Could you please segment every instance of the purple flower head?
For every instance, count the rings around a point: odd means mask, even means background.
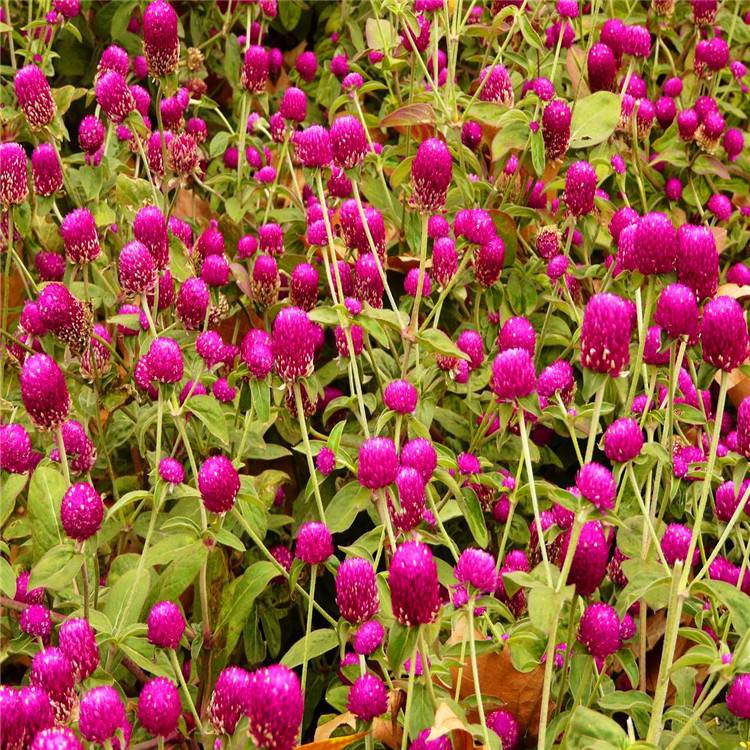
[[[646,58],[650,55],[651,45],[651,37],[647,27],[636,25],[630,25],[625,27],[625,32],[623,38],[623,43],[622,48],[624,53],[635,57]]]
[[[151,74],[154,78],[165,77],[175,71],[179,58],[178,17],[171,5],[163,0],[156,0],[148,5],[143,14],[143,25],[144,53]]]
[[[118,263],[120,285],[124,291],[133,294],[142,294],[152,289],[156,281],[156,269],[153,257],[146,246],[135,240],[124,246],[120,252]]]
[[[597,521],[588,521],[583,525],[566,583],[575,585],[577,593],[584,597],[588,596],[598,588],[605,574],[609,560],[609,549],[610,545],[601,522]],[[570,541],[571,530],[568,530],[560,548],[559,559],[563,561]]]
[[[629,361],[629,346],[633,323],[632,304],[613,294],[604,292],[592,296],[585,308],[581,336],[581,361],[584,366],[594,371],[616,377]]]
[[[558,99],[552,101],[545,107],[542,118],[542,131],[547,159],[554,160],[562,158],[567,151],[570,135],[571,111],[567,103]]]
[[[292,86],[284,91],[281,102],[279,106],[279,112],[284,119],[294,121],[300,123],[305,120],[307,113],[307,97],[304,91],[296,87]]]
[[[479,549],[467,548],[461,554],[454,568],[454,574],[456,579],[460,584],[469,585],[478,592],[488,593],[494,591],[496,584],[495,561],[491,554]]]
[[[487,726],[496,734],[500,737],[502,750],[517,750],[521,734],[521,730],[518,721],[512,713],[506,710],[497,710],[489,713],[486,720]]]
[[[50,86],[42,70],[34,64],[29,64],[17,71],[14,82],[16,97],[27,121],[32,130],[38,130],[48,125],[53,121],[56,111],[56,107]]]
[[[495,102],[511,107],[514,102],[514,94],[512,84],[507,69],[502,65],[498,65],[484,68],[480,73],[478,85],[482,87],[479,96],[480,101]]]
[[[296,542],[295,555],[306,564],[317,565],[324,563],[333,553],[332,535],[324,523],[316,522],[308,522],[301,525],[299,529]]]
[[[99,654],[98,647],[93,630],[87,621],[83,619],[72,618],[65,621],[59,628],[58,635],[60,651],[67,657],[72,667],[75,682],[81,682],[92,674],[96,669],[99,663]]]
[[[429,482],[437,465],[437,454],[431,442],[424,438],[416,438],[407,442],[403,447],[401,451],[401,462],[403,466],[409,466],[415,468],[421,475],[425,483]]]
[[[375,490],[383,488],[395,481],[398,470],[398,458],[393,440],[386,437],[372,437],[365,440],[360,446],[358,464],[358,481],[363,486]]]
[[[34,738],[30,746],[31,750],[83,750],[83,746],[74,731],[66,727],[54,727],[41,730]]]
[[[476,149],[480,143],[482,138],[482,128],[479,122],[469,120],[463,123],[461,134],[461,141],[466,147],[472,150]]]
[[[198,486],[203,503],[206,509],[215,513],[224,513],[232,509],[240,487],[240,476],[228,458],[222,455],[216,455],[210,457],[203,462],[198,473]]]
[[[294,672],[285,666],[276,664],[259,669],[252,673],[246,709],[248,720],[248,732],[258,750],[292,750],[296,745],[302,719],[304,705],[299,680]]]
[[[668,273],[674,271],[677,253],[677,234],[669,217],[665,214],[658,212],[652,212],[642,217],[636,224],[634,239],[635,268],[645,275],[651,274]]]
[[[384,714],[388,708],[388,692],[384,683],[377,677],[368,673],[357,678],[350,689],[346,708],[359,719],[366,722],[370,721],[377,716]]]
[[[723,146],[730,162],[735,162],[743,151],[744,147],[744,136],[741,130],[737,128],[728,128],[724,135],[723,142]]]
[[[456,343],[457,348],[469,357],[469,369],[473,371],[478,368],[483,364],[485,357],[482,336],[477,332],[471,329],[468,329],[461,332]]]
[[[121,729],[128,738],[130,734],[130,727],[122,700],[119,693],[113,686],[103,685],[94,688],[86,692],[80,700],[78,729],[82,736],[90,742],[100,744],[110,743],[115,747],[119,747],[119,743],[116,738],[116,732]]]
[[[727,196],[720,193],[717,193],[710,196],[706,205],[709,211],[720,221],[727,221],[731,216],[734,210],[731,201]]]
[[[602,512],[613,509],[615,504],[616,486],[614,479],[610,470],[596,462],[590,462],[583,465],[576,474],[576,485],[583,499],[591,503]]]
[[[35,588],[28,592],[28,583],[30,576],[29,571],[24,571],[18,574],[16,581],[16,589],[13,598],[17,601],[26,604],[41,604],[44,600],[45,590],[42,588]]]
[[[65,249],[66,256],[70,262],[81,264],[92,262],[100,253],[100,246],[94,216],[88,208],[79,208],[67,214],[61,223],[60,232]]]
[[[543,407],[559,393],[564,404],[569,404],[572,399],[575,388],[575,382],[573,368],[567,360],[556,360],[541,372],[537,381],[537,391],[540,398],[540,403]]]
[[[315,306],[318,296],[318,286],[319,276],[317,270],[310,263],[300,263],[294,268],[290,277],[289,288],[289,294],[292,304],[306,311],[310,310]]]
[[[536,375],[533,360],[526,349],[515,348],[506,350],[497,355],[492,366],[491,388],[500,401],[514,401],[527,396],[534,392],[536,385]]]
[[[371,563],[364,559],[355,557],[344,560],[339,567],[336,578],[336,602],[343,618],[351,623],[361,623],[372,618],[379,611],[379,597],[377,588],[375,572]]]
[[[665,129],[669,127],[676,117],[677,109],[674,99],[667,96],[662,96],[655,102],[655,116],[661,127]]]
[[[100,528],[103,518],[104,507],[101,496],[92,485],[87,482],[82,482],[69,487],[62,499],[60,512],[62,525],[67,535],[77,541],[84,541],[94,535]]]
[[[178,317],[187,330],[197,330],[203,326],[210,301],[210,294],[208,286],[204,280],[198,277],[190,277],[183,282],[178,293],[176,307]]]
[[[23,203],[28,194],[28,178],[26,153],[20,145],[15,143],[0,143],[0,203],[6,206]],[[4,233],[7,235],[7,229]]]
[[[328,476],[336,469],[336,460],[334,452],[329,448],[323,447],[316,457],[316,468],[320,471],[323,476]]]
[[[408,466],[402,466],[399,470],[395,481],[398,489],[398,495],[400,503],[400,509],[396,509],[389,494],[388,498],[388,507],[395,529],[400,532],[407,532],[414,528],[421,522],[425,508],[425,482],[418,470]]]
[[[233,666],[223,669],[217,680],[211,698],[208,711],[210,722],[217,733],[231,735],[234,731],[237,723],[247,710],[249,693],[251,689],[251,675],[246,670]]]
[[[201,277],[210,287],[220,287],[226,285],[229,279],[229,264],[226,258],[221,255],[210,255],[204,260],[201,271]]]
[[[496,344],[501,352],[513,348],[526,350],[532,358],[534,356],[536,348],[536,336],[533,326],[527,318],[520,316],[510,318],[504,323],[497,337]]]
[[[412,202],[420,211],[431,211],[438,210],[444,207],[452,177],[452,158],[450,152],[444,142],[436,138],[430,138],[421,143],[414,158],[411,169],[413,189]]]
[[[36,354],[26,359],[20,373],[20,382],[21,396],[26,410],[34,423],[39,429],[52,430],[65,421],[71,404],[70,398],[62,371],[50,356],[44,354]]]
[[[418,394],[416,389],[412,384],[405,380],[394,380],[387,385],[383,393],[384,402],[386,407],[391,410],[401,414],[410,414],[414,412],[416,408],[418,399]]]
[[[694,291],[682,284],[676,283],[669,285],[663,289],[658,299],[654,319],[657,324],[662,327],[670,338],[676,339],[684,336],[691,340],[696,340],[698,329],[698,311]]]
[[[14,692],[21,701],[16,710],[20,713],[9,714],[4,703],[3,691],[10,689],[0,687],[0,716],[2,716],[4,732],[8,732],[9,728],[13,728],[16,718],[24,720],[27,743],[43,730],[52,728],[55,722],[52,706],[46,693],[40,688],[33,686],[22,687],[18,693]],[[5,747],[13,747],[10,742]],[[23,725],[20,731],[24,731]]]
[[[304,310],[294,307],[281,309],[274,321],[271,343],[271,348],[273,355],[274,367],[278,375],[286,382],[293,382],[311,374],[313,367],[313,357],[315,349],[315,336],[312,323]]]
[[[178,460],[171,457],[166,457],[160,460],[158,471],[162,480],[172,485],[180,484],[184,482],[185,476],[184,467]]]
[[[48,644],[52,628],[52,623],[49,610],[41,604],[35,604],[30,606],[22,612],[20,619],[20,624],[21,630],[32,638],[37,638],[41,639],[43,643]]]
[[[726,706],[730,713],[741,719],[746,719],[750,718],[750,674],[741,674],[735,677],[727,693],[726,700]]]
[[[196,340],[196,351],[209,369],[222,362],[224,357],[225,345],[223,340],[218,332],[213,330],[209,330],[199,334]]]
[[[677,560],[685,562],[689,550],[691,537],[691,529],[683,524],[673,523],[668,525],[661,540],[661,548],[665,559],[668,565],[672,566]],[[701,552],[696,548],[693,553],[691,566],[697,563]]]
[[[606,430],[604,436],[604,452],[610,461],[622,463],[632,460],[639,455],[644,443],[643,435],[639,425],[635,419],[624,417],[614,421]]]
[[[681,139],[687,141],[691,140],[700,123],[698,114],[694,109],[689,108],[679,112],[677,115],[678,132]]]
[[[413,268],[408,271],[404,281],[404,289],[407,294],[412,297],[416,297],[418,290],[420,275],[419,268]],[[422,287],[422,296],[425,298],[430,296],[431,292],[431,280],[429,275],[426,271],[422,278],[423,280]]]
[[[54,146],[50,144],[41,144],[33,150],[31,161],[34,189],[37,194],[43,196],[51,196],[62,187],[63,177],[58,155]]]
[[[22,474],[28,470],[32,451],[32,445],[31,440],[25,428],[17,423],[0,425],[0,469],[13,473]]]
[[[117,72],[110,70],[104,73],[98,80],[96,84],[96,99],[102,110],[111,121],[116,124],[121,124],[136,107],[136,102],[123,75]]]
[[[500,277],[504,263],[505,257],[505,248],[503,240],[498,236],[486,244],[481,245],[475,252],[474,259],[474,273],[477,280],[482,287],[488,288],[494,285]]]
[[[367,656],[375,652],[380,646],[383,641],[385,632],[379,621],[373,619],[363,623],[359,628],[355,635],[353,645],[356,653]]]
[[[148,205],[140,209],[135,217],[133,227],[134,237],[147,248],[152,256],[156,268],[163,269],[169,265],[169,253],[167,223],[162,211],[156,206]]]
[[[47,693],[54,712],[56,721],[62,723],[66,722],[74,705],[76,698],[73,668],[68,658],[60,648],[49,647],[35,654],[32,663],[30,677],[31,685],[41,689]]]
[[[163,677],[151,678],[142,688],[138,701],[137,713],[140,724],[151,734],[164,737],[171,735],[177,728],[182,709],[179,693],[176,685],[171,681]]]
[[[219,378],[212,384],[212,392],[215,398],[222,403],[231,403],[237,395],[237,388],[230,386],[226,378]]]
[[[308,83],[312,82],[315,77],[317,70],[317,59],[315,53],[311,51],[305,51],[298,56],[295,62],[295,68],[304,82]]]
[[[603,659],[616,652],[621,647],[620,628],[620,619],[615,609],[607,604],[598,602],[588,606],[583,613],[579,625],[577,640],[584,645],[588,652],[596,658]]]
[[[148,641],[158,647],[168,649],[177,649],[186,626],[185,620],[178,606],[170,601],[162,601],[152,607],[147,619],[147,633]]]
[[[64,278],[65,266],[65,262],[64,258],[56,253],[41,251],[35,255],[35,264],[41,281],[60,281]]]
[[[589,51],[587,58],[587,69],[589,86],[592,92],[603,90],[607,91],[611,90],[615,80],[617,68],[617,64],[614,53],[611,47],[606,44],[600,42],[593,45]]]
[[[361,163],[364,159],[368,149],[366,134],[363,126],[356,117],[349,115],[343,115],[335,119],[331,126],[329,134],[334,164],[343,169],[350,169]]]
[[[677,177],[671,177],[666,180],[664,189],[667,199],[675,202],[681,200],[683,191],[683,186],[681,180]],[[680,231],[682,227],[678,231],[678,264],[679,262],[679,245]]]
[[[726,296],[719,296],[707,303],[704,309],[700,330],[704,360],[715,367],[728,372],[740,366],[748,355],[748,330],[743,309],[734,298]]]
[[[100,58],[97,68],[97,77],[108,71],[114,71],[123,76],[127,76],[129,69],[129,59],[127,51],[116,44],[113,44],[104,49]]]
[[[183,377],[184,367],[182,355],[179,345],[173,338],[161,337],[153,341],[145,358],[149,373],[152,379],[160,383],[177,383]]]
[[[429,547],[421,542],[408,541],[398,547],[392,559],[389,574],[389,584],[394,617],[403,625],[412,626],[434,622],[438,614],[441,604],[436,565]],[[415,592],[419,592],[419,596],[415,596]]]
[[[432,729],[428,728],[421,731],[409,746],[409,750],[452,750],[452,745],[449,736],[443,735],[433,740],[428,739]]]
[[[565,183],[564,202],[572,216],[579,217],[590,213],[594,207],[594,197],[597,181],[596,171],[588,161],[577,161],[570,165],[567,171]]]
[[[312,125],[305,129],[295,132],[292,139],[297,157],[304,167],[311,168],[321,168],[330,165],[333,158],[330,136],[326,128],[318,125]]]

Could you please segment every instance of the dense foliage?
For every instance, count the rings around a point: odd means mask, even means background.
[[[190,746],[284,750],[315,740],[317,749],[458,750],[464,748],[733,748],[750,737],[750,581],[748,331],[744,306],[750,293],[747,123],[750,17],[739,1],[372,0],[368,3],[259,0],[203,2],[61,0],[6,2],[0,12],[0,259],[2,282],[0,397],[0,647],[2,750]]]

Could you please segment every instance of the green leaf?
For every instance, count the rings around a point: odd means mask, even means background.
[[[61,501],[67,487],[67,483],[61,473],[56,469],[50,466],[38,466],[33,473],[28,494],[28,512],[32,530],[32,538],[34,554],[34,558],[38,560],[48,550],[64,541],[65,537],[60,524],[60,511]]]
[[[171,273],[175,280],[182,282],[194,275],[191,266],[191,262],[186,253],[185,248],[180,240],[170,233],[169,244],[170,267]]]
[[[208,550],[202,541],[197,541],[182,554],[178,556],[163,569],[156,585],[152,600],[175,600],[184,593],[195,580],[208,554]]]
[[[258,420],[262,423],[266,423],[270,418],[270,389],[267,381],[250,378],[251,402]],[[251,417],[248,413],[247,418]]]
[[[531,623],[540,630],[549,631],[556,613],[560,611],[564,603],[572,598],[574,586],[565,586],[562,591],[557,592],[551,587],[546,585],[530,588],[528,595],[528,607]]]
[[[197,417],[215,437],[221,441],[224,445],[228,445],[229,441],[229,435],[223,411],[219,402],[211,396],[205,395],[195,395],[190,397],[187,407],[189,411]]]
[[[395,676],[399,676],[403,670],[403,666],[405,661],[414,649],[418,635],[418,628],[412,628],[404,626],[396,621],[391,628],[388,641],[387,654],[391,673]]]
[[[150,588],[151,580],[151,573],[145,568],[135,568],[127,571],[117,579],[109,590],[103,612],[113,624],[115,633],[119,634],[139,619]]]
[[[624,730],[612,719],[583,706],[578,706],[571,715],[568,727],[562,747],[566,750],[585,750],[609,748],[625,748],[628,744],[628,737]]]
[[[419,344],[429,351],[434,351],[440,354],[453,357],[460,359],[468,359],[467,355],[457,347],[443,331],[431,328],[417,335],[416,339]]]
[[[357,515],[372,503],[372,492],[355,481],[352,481],[342,487],[333,498],[326,509],[326,516],[329,528],[332,533],[342,532],[349,529]]]
[[[303,638],[295,643],[289,650],[281,660],[281,664],[291,668],[301,665],[303,663],[304,655],[305,643],[307,643],[308,653],[307,651],[308,659],[316,658],[339,646],[338,636],[333,628],[321,629],[312,631],[307,638]]]
[[[621,104],[619,95],[606,91],[598,91],[577,101],[571,120],[571,135],[569,145],[571,149],[586,148],[604,142],[612,135],[619,120]]]
[[[545,153],[543,136],[540,128],[531,136],[531,151],[532,165],[536,174],[541,177],[544,172],[545,166]]]
[[[491,144],[492,160],[496,161],[512,150],[522,150],[531,134],[528,115],[521,111],[513,109],[505,112],[493,126],[499,128]]]
[[[124,174],[119,174],[116,179],[115,192],[115,199],[118,205],[124,206],[139,207],[149,201],[153,194],[151,186],[149,182],[143,179],[129,177]]]
[[[750,598],[742,591],[723,581],[707,580],[692,584],[691,588],[699,592],[707,593],[716,597],[729,609],[730,615],[737,632],[743,634],[750,630]]]
[[[379,123],[379,127],[386,128],[400,126],[402,127],[420,124],[430,124],[435,122],[435,114],[431,105],[424,102],[403,105],[384,117]]]
[[[365,35],[368,47],[372,49],[387,52],[397,45],[400,40],[399,36],[390,23],[390,22],[382,18],[368,18],[365,25]]]
[[[124,508],[133,503],[151,496],[151,492],[147,490],[134,490],[121,496],[119,500],[110,507],[107,512],[106,519],[108,520],[124,509]]]
[[[474,490],[465,486],[462,490],[462,499],[457,498],[463,514],[466,520],[473,537],[480,548],[486,547],[488,543],[488,535],[484,515],[482,511],[480,503]]]
[[[224,589],[221,608],[216,628],[217,631],[224,631],[225,642],[222,655],[227,658],[235,648],[256,599],[265,589],[270,580],[278,575],[277,568],[271,563],[267,561],[259,561],[248,567],[242,575],[233,581]]]
[[[59,590],[65,588],[77,574],[83,565],[83,554],[76,552],[68,543],[51,548],[33,567],[29,581],[29,589],[43,587],[52,590]]]
[[[279,4],[278,9],[279,19],[284,28],[288,31],[292,30],[298,25],[302,12],[302,7],[295,2],[286,1]]]
[[[27,475],[23,474],[12,474],[4,479],[2,485],[2,492],[0,492],[0,527],[4,525],[14,510],[16,499],[25,486],[27,481]]]
[[[10,564],[4,557],[0,557],[0,591],[4,596],[12,598],[15,594],[16,584],[16,576]]]

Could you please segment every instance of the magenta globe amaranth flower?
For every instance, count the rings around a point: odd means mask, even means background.
[[[103,517],[103,503],[100,495],[90,483],[84,482],[70,486],[61,500],[61,522],[67,535],[77,541],[84,541],[92,536],[99,530]]]
[[[505,247],[502,238],[496,237],[487,243],[482,245],[475,251],[474,260],[474,273],[479,285],[485,288],[489,288],[497,282],[502,272],[505,258]]]
[[[118,263],[120,285],[124,291],[133,294],[142,294],[152,289],[156,281],[156,269],[152,255],[146,246],[139,241],[135,240],[124,246],[120,252]]]
[[[400,414],[409,414],[414,412],[416,408],[418,399],[418,394],[416,389],[412,384],[405,380],[394,380],[389,383],[384,390],[383,395],[384,404],[387,408]]]
[[[411,541],[404,543],[397,548],[392,559],[389,571],[389,586],[391,593],[391,600],[394,617],[404,626],[414,626],[434,622],[440,609],[441,603],[436,565],[429,547],[421,542]]]
[[[593,295],[586,305],[581,332],[581,361],[584,367],[600,373],[616,377],[629,361],[629,346],[632,328],[632,305],[617,295],[604,292]]]
[[[517,720],[513,714],[506,710],[498,710],[488,713],[486,720],[487,726],[500,738],[502,750],[516,750],[518,746],[521,733],[520,727]]]
[[[41,604],[35,604],[22,611],[20,619],[20,626],[23,632],[33,638],[37,638],[41,639],[43,643],[48,644],[52,628],[52,624],[49,610]]]
[[[66,727],[55,727],[43,729],[35,736],[30,746],[31,750],[83,750],[83,746],[74,731]]]
[[[113,123],[121,124],[136,107],[136,102],[123,75],[111,70],[104,73],[98,80],[95,87],[97,102],[102,110]]]
[[[75,682],[81,682],[93,674],[99,664],[100,657],[94,631],[86,620],[77,618],[70,618],[60,625],[58,632],[58,639],[60,651],[67,657],[72,667]]]
[[[260,93],[264,90],[269,77],[269,55],[267,50],[262,45],[252,45],[245,51],[241,75],[241,82],[243,87],[250,92],[256,93]]]
[[[668,565],[672,566],[675,562],[680,561],[685,562],[689,551],[692,533],[689,527],[684,524],[673,523],[668,525],[661,540],[661,548],[665,559]],[[693,553],[692,561],[689,565],[694,565],[699,561],[700,551],[696,548]]]
[[[740,366],[748,356],[748,331],[744,311],[736,300],[728,296],[719,296],[706,304],[700,328],[700,333],[704,360],[718,369],[728,372]]]
[[[217,680],[211,698],[208,710],[209,720],[217,733],[231,735],[241,717],[246,714],[252,678],[249,672],[236,666],[230,666],[221,671]]]
[[[616,485],[610,470],[596,462],[590,462],[583,465],[576,474],[576,485],[583,499],[591,503],[601,512],[615,508]]]
[[[137,715],[140,723],[149,733],[158,736],[167,737],[176,731],[182,710],[179,693],[176,684],[163,677],[151,678],[142,688],[138,701]]]
[[[726,706],[730,713],[741,719],[746,719],[750,718],[750,674],[740,674],[734,678],[726,697]]]
[[[145,358],[147,368],[152,379],[160,383],[171,384],[179,382],[183,378],[184,368],[182,354],[179,344],[173,339],[166,337],[158,337],[152,342]]]
[[[170,601],[162,601],[153,606],[147,618],[147,633],[148,641],[158,647],[168,649],[177,649],[186,626],[185,620],[178,606]]]
[[[324,563],[333,553],[333,545],[331,533],[324,523],[316,522],[303,523],[298,532],[295,550],[295,556],[308,565],[318,565]]]
[[[282,665],[276,664],[252,672],[246,710],[248,718],[248,732],[258,750],[291,750],[296,746],[303,715],[304,704],[299,680],[293,671]]]
[[[460,584],[469,585],[478,592],[488,593],[495,590],[497,579],[495,568],[495,561],[491,554],[479,549],[469,548],[462,552],[454,568],[454,574],[456,579]]]
[[[33,686],[25,686],[20,689],[19,694],[21,711],[25,724],[27,740],[34,737],[43,730],[53,728],[55,721],[52,706],[46,693],[40,688]],[[3,721],[3,729],[7,732],[6,716],[0,704],[0,717]]]
[[[482,87],[479,96],[480,101],[495,102],[510,107],[514,104],[514,93],[510,77],[506,68],[500,64],[484,68],[480,73],[478,85]]]
[[[146,247],[152,256],[156,268],[161,269],[166,268],[169,263],[169,252],[167,223],[163,213],[156,205],[143,206],[137,213],[133,225],[133,231],[135,239]]]
[[[644,443],[643,433],[637,421],[627,416],[616,420],[608,426],[604,434],[604,453],[610,461],[623,463],[634,459],[639,455]]]
[[[509,349],[525,349],[532,358],[536,350],[536,336],[535,331],[530,321],[524,317],[520,316],[510,318],[504,323],[497,337],[496,344],[501,351],[505,351]]]
[[[594,199],[597,182],[596,171],[588,161],[577,161],[570,165],[566,173],[565,188],[563,198],[566,206],[572,216],[579,217],[590,213],[594,207]]]
[[[117,690],[111,686],[103,685],[92,689],[85,693],[80,700],[78,729],[82,736],[90,742],[100,744],[116,742],[115,734],[120,729],[128,736],[130,728],[123,703]]]
[[[25,151],[18,143],[0,143],[0,203],[6,206],[23,203],[28,194],[28,182],[27,159]],[[7,235],[7,229],[4,233]]]
[[[336,602],[343,618],[351,623],[361,623],[373,617],[379,611],[379,598],[374,568],[370,562],[362,558],[353,557],[345,560],[339,566],[336,577]]]
[[[32,178],[35,192],[42,196],[50,196],[59,190],[63,183],[63,177],[58,154],[53,145],[44,143],[35,148],[31,156]]]
[[[677,283],[669,285],[663,289],[658,299],[654,319],[657,324],[662,327],[669,337],[675,339],[686,336],[689,341],[697,338],[698,328],[698,318],[699,314],[694,292],[685,285]]]
[[[224,513],[232,509],[240,487],[240,479],[237,471],[229,459],[222,455],[210,456],[203,462],[198,473],[198,487],[205,509],[215,513]]]
[[[304,82],[308,83],[312,82],[315,77],[317,69],[317,58],[314,52],[310,50],[300,53],[295,62],[295,68]]]
[[[305,168],[320,168],[330,165],[333,158],[330,138],[327,129],[318,125],[313,125],[303,130],[295,132],[292,139],[297,157]]]
[[[45,354],[37,354],[27,358],[23,365],[19,379],[23,404],[35,425],[40,429],[53,430],[66,420],[71,403],[70,398],[63,373],[51,357]]]
[[[603,659],[616,652],[621,647],[620,628],[620,619],[615,609],[607,604],[599,602],[587,606],[581,618],[577,636],[578,641],[583,644],[589,653],[596,658]]]
[[[398,470],[398,458],[393,440],[387,437],[372,437],[367,439],[360,445],[358,459],[358,481],[362,486],[375,490],[383,488],[395,481]]]
[[[368,722],[377,716],[384,714],[388,708],[388,692],[384,683],[374,675],[368,673],[357,678],[350,688],[347,703],[347,709],[362,721]]]
[[[289,294],[292,304],[306,311],[310,310],[315,306],[318,296],[318,286],[319,276],[317,271],[310,263],[300,263],[294,268],[290,277],[289,288]]]
[[[0,469],[13,473],[22,474],[28,470],[32,451],[32,445],[31,440],[25,428],[19,423],[0,425]]]
[[[610,545],[603,527],[599,520],[587,522],[583,525],[566,583],[574,585],[578,594],[585,597],[590,595],[597,589],[605,575],[609,559],[609,549]],[[562,566],[569,544],[572,529],[568,529],[559,550],[558,561]]]
[[[334,164],[342,169],[351,169],[363,161],[368,151],[367,137],[363,126],[356,117],[349,115],[343,115],[335,119],[330,128],[329,134]]]
[[[284,119],[294,121],[300,123],[306,119],[307,111],[307,97],[304,91],[297,87],[291,86],[284,91],[281,102],[279,106],[279,112]]]
[[[613,50],[609,45],[600,42],[593,45],[589,51],[587,58],[587,69],[589,86],[592,92],[604,90],[607,91],[611,90],[615,80],[617,68],[617,64]]]
[[[372,654],[379,648],[383,641],[385,633],[383,626],[376,620],[369,620],[361,625],[357,631],[354,638],[353,645],[355,653],[366,656]]]
[[[679,228],[677,235],[677,246],[676,267],[678,281],[692,289],[698,299],[714,296],[718,285],[719,269],[719,258],[714,235],[707,227],[685,224]]]
[[[316,339],[313,324],[304,310],[294,307],[289,307],[280,311],[274,320],[271,341],[271,350],[273,354],[274,367],[278,375],[286,382],[293,382],[307,376],[312,373]]]
[[[44,690],[47,694],[52,705],[56,720],[60,723],[65,723],[68,719],[76,701],[73,668],[70,661],[60,648],[48,647],[34,656],[31,667],[30,678],[31,685]]]
[[[635,233],[633,238],[634,246],[634,258],[635,268],[645,275],[652,274],[668,273],[674,270],[677,252],[677,234],[668,215],[658,212],[651,212],[639,219],[636,223]]]
[[[526,349],[513,348],[502,352],[496,356],[492,366],[492,373],[490,385],[497,398],[502,401],[514,401],[527,396],[534,392],[536,385],[536,375],[533,360]]]
[[[56,112],[56,106],[49,83],[41,69],[33,64],[29,64],[17,71],[14,82],[16,97],[27,121],[32,130],[38,130],[52,123]]]
[[[559,159],[566,153],[570,138],[571,111],[566,102],[558,99],[552,101],[545,107],[542,117],[542,132],[547,158],[551,160]]]
[[[444,207],[447,197],[447,192],[452,179],[452,157],[445,143],[438,138],[430,138],[421,143],[413,160],[411,170],[413,190],[412,203],[421,211],[434,211]]]
[[[168,76],[176,69],[179,59],[178,16],[171,5],[163,0],[157,0],[148,5],[143,14],[143,25],[144,53],[151,75],[156,78]]]
[[[430,441],[424,438],[414,438],[406,443],[401,450],[401,462],[402,466],[408,466],[416,469],[421,475],[425,483],[429,482],[433,473],[437,466],[437,453],[434,447]]]
[[[70,262],[81,264],[92,262],[100,254],[100,246],[94,216],[87,208],[78,208],[66,215],[61,223],[60,232],[62,238],[66,256]]]

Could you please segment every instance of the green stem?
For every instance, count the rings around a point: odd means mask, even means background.
[[[190,711],[194,718],[197,727],[201,735],[203,735],[203,727],[201,721],[190,693],[177,657],[175,649],[167,649],[177,679],[187,700]]]
[[[599,424],[605,389],[607,380],[604,380],[599,387],[595,396],[594,409],[589,428],[589,432],[585,456],[585,463],[589,463],[592,459],[597,436],[599,429]]]
[[[412,309],[411,317],[405,337],[405,342],[403,359],[401,371],[402,379],[406,376],[411,348],[418,330],[419,309],[421,304],[425,274],[428,236],[428,224],[429,216],[426,212],[421,214],[421,231],[419,273],[416,293]]]
[[[301,389],[299,382],[295,381],[293,385],[298,421],[304,444],[310,476],[312,482],[317,507],[321,522],[325,523],[325,513],[319,487],[315,464],[312,453],[304,411]]]
[[[310,572],[310,589],[306,624],[305,639],[303,649],[303,664],[301,684],[303,697],[305,695],[308,666],[309,640],[312,627],[312,617],[314,608],[312,602],[314,602],[317,572],[317,564],[312,564]]]
[[[406,703],[404,715],[404,722],[402,736],[401,750],[406,750],[408,745],[409,731],[409,720],[411,712],[414,689],[414,681],[416,666],[416,659],[418,651],[418,643],[416,639],[414,645],[411,655],[408,678],[407,689]]]
[[[67,485],[70,486],[71,484],[69,465],[62,432],[62,425],[58,425],[56,433],[56,436],[58,451],[59,452],[64,475]]]
[[[645,309],[643,314],[639,322],[639,340],[635,363],[632,369],[632,375],[630,387],[624,413],[629,414],[636,392],[640,377],[640,372],[644,354],[647,332],[654,300],[654,275],[649,275],[647,283]]]
[[[474,617],[475,595],[472,595],[467,605],[468,613],[468,620],[470,655],[472,669],[472,673],[479,716],[482,729],[484,743],[487,748],[491,747],[482,698],[478,669],[474,628]]]

